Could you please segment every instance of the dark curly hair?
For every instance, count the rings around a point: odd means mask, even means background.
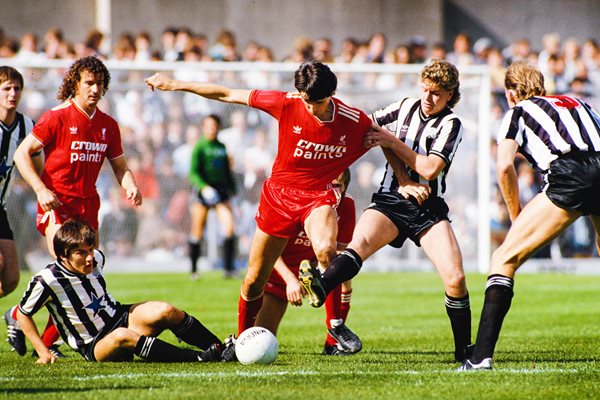
[[[310,101],[317,101],[333,95],[337,87],[337,78],[327,65],[312,60],[304,63],[295,71],[295,88],[300,92],[305,92]]]
[[[104,95],[108,89],[110,81],[110,74],[103,62],[96,57],[92,56],[88,56],[79,59],[73,63],[64,78],[61,86],[58,91],[57,98],[60,101],[65,101],[75,96],[77,84],[79,83],[83,71],[91,72],[96,77],[102,77],[104,84],[102,95]]]

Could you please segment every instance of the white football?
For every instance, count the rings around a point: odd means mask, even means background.
[[[254,364],[269,364],[275,361],[278,353],[278,342],[274,334],[265,328],[255,326],[243,331],[236,340],[235,351],[237,357],[240,363],[245,365]]]

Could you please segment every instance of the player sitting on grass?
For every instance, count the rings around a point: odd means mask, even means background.
[[[221,341],[195,318],[165,302],[151,301],[132,304],[121,304],[109,293],[102,272],[105,257],[99,252],[94,253],[95,231],[77,220],[68,220],[58,230],[52,242],[57,259],[33,277],[18,307],[18,319],[24,333],[39,355],[38,364],[55,363],[56,358],[44,344],[32,317],[41,307],[46,306],[64,341],[89,361],[131,361],[134,354],[146,361],[171,362],[193,362],[220,361],[222,345]],[[184,342],[206,351],[200,351],[175,346],[156,338],[164,329],[169,329]]]

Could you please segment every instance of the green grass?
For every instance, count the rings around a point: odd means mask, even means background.
[[[289,309],[279,332],[280,353],[275,363],[267,366],[245,366],[235,363],[198,364],[114,363],[87,363],[76,353],[62,346],[70,357],[54,365],[38,366],[30,356],[20,357],[9,351],[4,328],[0,329],[0,398],[139,399],[383,399],[445,399],[546,398],[567,399],[600,398],[600,276],[540,275],[518,275],[513,306],[506,319],[497,348],[494,372],[460,374],[453,371],[458,365],[452,361],[452,342],[449,324],[443,305],[443,293],[438,275],[430,273],[409,273],[385,274],[363,273],[355,280],[352,304],[348,325],[363,339],[363,352],[351,357],[326,357],[319,355],[324,339],[324,311],[306,307]],[[219,274],[207,274],[194,283],[182,274],[124,275],[108,273],[108,284],[116,298],[125,303],[151,299],[168,301],[196,316],[220,337],[225,337],[236,329],[237,300],[240,280],[223,280]],[[475,335],[483,299],[484,275],[469,275],[473,320],[473,335]],[[16,293],[0,300],[1,312],[19,300],[29,277],[25,275]],[[176,343],[173,335],[168,331],[161,336],[171,342]],[[46,312],[39,316],[38,325],[45,325]]]

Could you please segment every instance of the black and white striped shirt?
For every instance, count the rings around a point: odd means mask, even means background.
[[[588,152],[600,152],[600,116],[588,104],[572,96],[545,96],[543,97],[533,97],[520,102],[506,113],[499,130],[498,142],[507,139],[515,140],[519,146],[519,150],[533,166],[544,172],[548,170],[551,162],[562,155],[575,151]]]
[[[7,126],[0,120],[0,131],[1,135],[0,140],[0,206],[4,206],[7,193],[8,193],[11,177],[14,165],[13,163],[14,153],[21,141],[25,138],[26,134],[32,131],[34,123],[31,119],[18,112],[12,126]]]
[[[105,260],[103,254],[96,250],[94,256],[96,262],[92,273],[86,275],[76,274],[69,271],[57,261],[47,266],[33,277],[19,305],[20,312],[31,317],[44,306],[48,309],[62,337],[73,349],[77,350],[85,344],[90,343],[105,325],[111,321],[117,312],[120,305],[107,290],[105,281],[102,272]]]
[[[416,182],[429,185],[432,190],[432,196],[442,197],[446,189],[445,179],[458,146],[462,139],[463,131],[462,123],[457,115],[448,107],[436,115],[427,117],[421,111],[421,99],[405,98],[373,113],[372,118],[374,122],[392,132],[403,141],[417,153],[423,155],[435,154],[443,159],[446,165],[436,179],[429,181],[422,177],[415,171],[406,166],[411,179]],[[379,191],[384,192],[393,192],[398,190],[399,185],[390,165],[386,163],[386,170]]]

